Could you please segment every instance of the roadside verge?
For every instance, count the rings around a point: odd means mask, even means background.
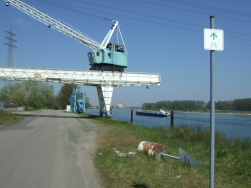
[[[104,187],[155,187],[209,187],[209,175],[210,139],[209,130],[205,129],[200,126],[194,127],[183,126],[177,127],[171,130],[163,127],[150,128],[143,126],[139,126],[128,122],[92,116],[91,120],[101,126],[103,131],[99,133],[98,141],[98,149],[95,155],[95,164],[98,169],[103,181]],[[216,140],[217,145],[216,150],[216,161],[215,184],[218,187],[228,188],[240,187],[251,184],[251,174],[249,169],[251,168],[250,158],[251,154],[251,144],[250,139],[238,140],[229,140],[223,135],[217,133]],[[168,148],[166,152],[170,155],[179,156],[178,149],[182,148],[206,166],[199,168],[189,166],[175,159],[163,157],[159,162],[143,153],[137,151],[138,146],[141,141],[149,141],[163,144]],[[136,152],[135,157],[119,157],[115,151],[119,151],[125,153],[132,152]]]

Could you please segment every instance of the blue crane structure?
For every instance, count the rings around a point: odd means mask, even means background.
[[[71,104],[71,108],[73,112],[84,113],[86,113],[85,103],[86,101],[84,91],[84,86],[82,85],[77,85],[75,89],[74,87],[72,90],[72,94],[70,98],[69,97],[69,101]]]
[[[111,28],[105,37],[101,44],[100,43],[66,23],[63,23],[49,16],[38,10],[19,0],[4,0],[7,6],[11,5],[16,8],[51,28],[56,30],[77,41],[94,50],[88,53],[89,63],[91,67],[90,70],[113,71],[124,72],[124,68],[127,68],[128,64],[128,56],[126,48],[118,23],[119,21],[107,19],[113,23]],[[124,44],[110,43],[110,40],[113,34],[116,29],[117,29],[119,33],[123,43]]]

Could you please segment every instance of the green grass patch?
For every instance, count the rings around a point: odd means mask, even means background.
[[[98,145],[98,149],[95,156],[95,163],[100,173],[103,180],[104,187],[114,188],[121,187],[138,187],[146,188],[165,187],[169,188],[192,187],[200,188],[209,187],[210,162],[210,138],[209,129],[206,129],[201,126],[191,127],[184,125],[170,129],[162,127],[149,128],[144,126],[139,126],[128,122],[98,117],[93,115],[88,117],[93,121],[101,126],[103,130],[99,136]],[[230,140],[218,132],[216,134],[216,150],[215,173],[215,187],[227,188],[246,187],[251,186],[251,142],[250,138]],[[146,154],[137,152],[136,156],[127,158],[123,157],[118,157],[114,150],[115,148],[121,152],[136,152],[140,141],[149,141],[164,144],[167,149],[166,153],[172,155],[179,157],[178,149],[181,148],[205,165],[201,168],[191,167],[175,159],[165,157],[158,161],[148,157]]]
[[[25,116],[14,114],[5,112],[1,112],[3,113],[0,113],[0,127],[3,126],[9,125],[14,123],[20,120],[25,118]]]

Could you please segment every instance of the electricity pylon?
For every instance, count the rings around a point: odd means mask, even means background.
[[[8,50],[7,65],[9,67],[13,67],[13,48],[17,48],[14,44],[14,42],[18,42],[14,39],[14,35],[15,37],[16,35],[12,30],[12,24],[11,27],[10,31],[6,31],[7,34],[8,32],[9,36],[5,36],[6,39],[8,39],[8,43],[3,43],[6,45],[8,45]],[[9,85],[10,81],[6,81],[5,84],[5,85]]]

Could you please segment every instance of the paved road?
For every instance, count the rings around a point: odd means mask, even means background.
[[[97,188],[101,187],[100,180],[92,162],[92,155],[96,147],[95,140],[98,131],[100,130],[98,126],[84,118],[80,118],[77,114],[63,113],[53,110],[44,110],[33,116],[27,118],[19,122],[12,125],[0,128],[0,187],[3,188],[59,188],[92,188]]]

